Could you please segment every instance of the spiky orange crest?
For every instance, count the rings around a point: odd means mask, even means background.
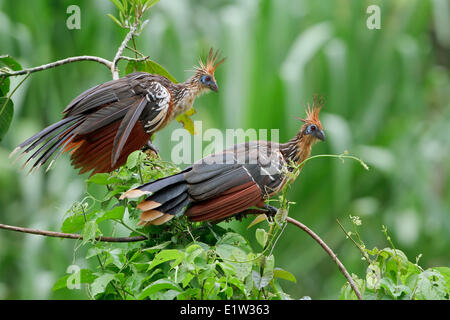
[[[306,117],[305,119],[301,118],[297,118],[301,121],[305,123],[313,123],[319,126],[320,130],[322,127],[319,119],[319,115],[320,111],[323,106],[324,102],[324,100],[323,96],[317,96],[317,94],[314,98],[312,108],[309,102],[305,107]]]
[[[197,68],[198,71],[201,71],[207,73],[213,76],[216,69],[216,68],[224,62],[226,58],[224,58],[220,59],[220,55],[218,50],[214,52],[213,48],[211,48],[208,55],[206,62],[206,64],[200,59],[199,61],[200,67]]]

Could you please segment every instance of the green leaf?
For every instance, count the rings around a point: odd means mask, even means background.
[[[181,123],[182,123],[184,129],[186,129],[191,135],[195,135],[199,133],[198,132],[195,127],[194,123],[190,117],[190,115],[194,114],[195,112],[195,110],[192,106],[187,112],[176,117],[176,120]]]
[[[116,219],[121,220],[123,217],[125,211],[125,207],[121,206],[117,206],[112,209],[106,212],[95,220],[97,221],[95,222],[99,223],[106,220]]]
[[[445,284],[447,295],[450,295],[450,268],[446,267],[435,267],[430,269],[438,272],[442,275],[444,280],[445,280]]]
[[[126,164],[126,165],[128,169],[132,169],[136,167],[140,162],[141,159],[145,159],[146,156],[142,151],[138,150],[133,152],[128,156],[128,158]]]
[[[227,232],[222,238],[217,241],[216,246],[224,244],[228,244],[232,246],[237,247],[247,252],[251,252],[251,249],[248,244],[248,243],[244,237],[237,233],[231,232]]]
[[[427,269],[418,276],[417,288],[416,290],[415,297],[420,300],[441,300],[448,299],[448,291],[446,287],[446,281],[443,275],[439,272],[431,269]]]
[[[150,264],[147,270],[147,272],[149,271],[156,266],[160,264],[171,260],[175,260],[171,267],[173,267],[179,264],[185,258],[185,254],[181,251],[176,249],[168,249],[162,251],[157,254]]]
[[[97,173],[88,179],[87,182],[99,185],[105,185],[117,183],[121,183],[122,182],[120,178],[114,176],[110,176],[110,174],[108,173]]]
[[[11,70],[16,71],[22,70],[22,67],[15,59],[8,55],[1,55],[0,58],[0,68],[2,64],[3,65],[7,67],[7,68]]]
[[[109,16],[118,26],[123,27],[121,22],[114,16],[111,14],[107,14],[107,16]]]
[[[104,263],[105,267],[111,264],[111,263],[115,265],[117,268],[121,269],[123,266],[126,260],[125,256],[124,249],[116,248],[115,249],[109,250],[105,252],[107,256],[107,258]]]
[[[173,242],[169,240],[154,246],[143,249],[143,251],[150,252],[160,250],[165,248],[170,244]]]
[[[144,0],[144,3],[147,8],[149,8],[159,2],[161,0]]]
[[[284,208],[280,208],[275,215],[274,219],[278,225],[280,225],[284,224],[287,218],[288,214],[288,210]]]
[[[128,74],[137,71],[141,71],[159,75],[163,76],[170,80],[170,81],[174,83],[178,83],[178,81],[163,67],[159,64],[151,60],[148,60],[144,61],[129,61],[126,66],[125,69],[125,74]]]
[[[120,1],[116,0],[110,0],[116,7],[119,11],[123,13],[124,12],[124,8],[122,4],[121,5]]]
[[[1,141],[8,130],[12,120],[14,112],[13,103],[10,99],[4,97],[0,97],[0,141]]]
[[[379,283],[381,279],[381,271],[379,266],[376,262],[369,265],[366,272],[366,284],[369,289],[378,289],[379,287]]]
[[[139,301],[146,298],[150,295],[157,292],[168,289],[173,290],[180,292],[182,291],[180,287],[177,284],[170,280],[166,279],[161,279],[154,282],[145,288],[144,289],[138,297]]]
[[[194,256],[195,258],[199,254],[204,250],[202,246],[198,244],[195,243],[190,245],[186,248],[186,253],[190,256]]]
[[[114,274],[107,273],[102,275],[95,279],[93,283],[91,285],[91,292],[94,297],[99,294],[104,292],[108,284],[115,278]]]
[[[10,79],[7,77],[0,77],[0,97],[8,96],[7,95],[10,89]]]
[[[252,277],[254,282],[254,286],[259,290],[267,286],[273,278],[274,276],[274,269],[273,271],[274,261],[272,254],[270,257],[265,258],[265,263],[264,270],[262,275],[258,272],[254,270],[252,272]]]
[[[230,265],[234,268],[236,275],[238,279],[242,280],[250,273],[252,268],[252,264],[249,258],[245,252],[239,248],[228,244],[221,244],[216,247],[216,253],[223,259],[226,264]]]
[[[279,278],[290,281],[295,283],[297,282],[295,276],[291,273],[287,271],[280,268],[275,268],[273,271],[273,277],[275,278]]]
[[[93,212],[86,214],[86,217],[82,214],[71,215],[64,220],[61,229],[61,231],[65,233],[73,233],[82,230],[85,224],[85,220],[89,220],[93,218],[97,213],[98,212]]]
[[[83,228],[82,234],[83,240],[82,239],[82,244],[84,244],[90,241],[93,241],[95,238],[97,230],[97,225],[96,221],[91,220],[86,222]]]
[[[266,221],[267,220],[267,216],[264,214],[260,214],[248,225],[247,229],[249,229],[253,226],[263,221]]]
[[[380,279],[380,287],[384,288],[388,294],[390,296],[395,299],[399,298],[404,294],[408,295],[411,294],[411,289],[405,285],[399,284],[398,285],[393,282],[390,278],[384,278]]]
[[[264,248],[265,245],[268,239],[268,235],[266,231],[263,229],[258,228],[255,233],[256,239],[259,244]]]
[[[165,77],[174,83],[178,83],[178,81],[163,67],[159,64],[151,60],[147,60],[144,62],[145,66],[145,67],[143,71],[145,71],[152,74],[157,74]]]
[[[91,270],[87,269],[80,269],[79,271],[73,274],[69,275],[67,275],[57,280],[52,289],[54,291],[65,288],[67,288],[69,277],[78,276],[79,274],[79,283],[82,284],[89,284],[93,282],[97,277],[97,276],[93,274]]]

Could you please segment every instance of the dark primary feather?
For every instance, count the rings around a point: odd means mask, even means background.
[[[114,140],[114,143],[112,151],[112,157],[111,161],[113,166],[115,165],[130,134],[130,133],[136,124],[143,110],[147,105],[147,101],[145,98],[141,98],[141,99],[137,101],[131,106],[123,119],[120,124],[119,129]]]
[[[78,135],[82,135],[87,134],[106,126],[117,120],[118,120],[124,117],[128,110],[128,106],[132,104],[136,98],[132,97],[114,103],[104,107],[93,113],[86,116],[85,120],[82,123],[77,130]]]
[[[77,116],[73,116],[65,118],[53,124],[41,131],[26,140],[19,145],[16,149],[21,149],[28,145],[32,143],[31,149],[33,149],[39,141],[54,133],[54,131],[59,129],[69,123],[72,123],[82,117],[79,115]],[[27,152],[30,150],[26,151]]]
[[[145,85],[152,81],[164,81],[164,77],[143,72],[135,72],[116,80],[112,80],[85,91],[76,98],[67,106],[63,112],[68,116],[85,113],[91,110],[110,103],[137,96],[141,96],[145,94]]]

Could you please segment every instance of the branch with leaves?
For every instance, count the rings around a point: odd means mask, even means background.
[[[83,236],[79,234],[67,233],[50,231],[37,229],[27,228],[15,226],[0,224],[0,229],[8,230],[13,231],[24,233],[44,236],[61,238],[70,239],[83,240]],[[94,241],[107,242],[135,242],[147,240],[147,237],[143,236],[127,237],[113,237],[97,236]]]

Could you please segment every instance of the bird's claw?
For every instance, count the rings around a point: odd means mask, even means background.
[[[151,140],[149,140],[146,145],[142,148],[142,151],[147,152],[145,151],[149,151],[155,154],[156,155],[160,154],[159,153],[159,151],[157,147],[152,144]]]

